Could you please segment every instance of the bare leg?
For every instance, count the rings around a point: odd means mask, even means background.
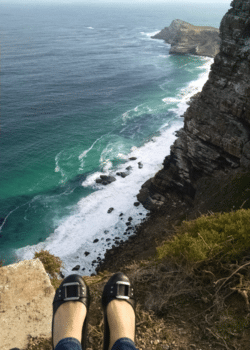
[[[68,301],[70,302],[63,303],[57,310],[54,317],[53,343],[55,348],[57,344],[60,340],[64,338],[71,337],[78,339],[81,344],[82,331],[82,327],[86,316],[86,310],[87,312],[86,306],[82,303],[78,301]]]
[[[135,314],[132,306],[128,302],[121,300],[114,299],[108,304],[107,309],[107,315],[110,332],[110,343],[109,350],[110,350],[115,342],[119,339],[124,337],[129,338],[133,341],[135,340]]]

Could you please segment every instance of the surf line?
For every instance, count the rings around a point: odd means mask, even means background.
[[[111,133],[110,131],[109,133],[108,133],[104,135],[103,135],[94,142],[89,149],[86,150],[82,153],[81,154],[78,158],[80,160],[82,160],[87,154],[94,146],[97,142],[98,141],[100,140],[105,136]]]

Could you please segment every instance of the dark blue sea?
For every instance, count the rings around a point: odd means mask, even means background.
[[[174,2],[149,4],[142,2],[130,4],[120,3],[66,4],[20,5],[0,4],[1,68],[1,86],[0,229],[0,257],[5,265],[33,257],[35,252],[44,249],[61,258],[64,264],[64,272],[67,276],[75,265],[79,265],[82,273],[88,275],[94,272],[98,259],[102,259],[106,250],[112,247],[115,239],[125,240],[130,236],[124,234],[128,217],[132,217],[132,226],[138,225],[148,212],[141,206],[135,207],[136,195],[143,183],[161,169],[163,160],[170,152],[170,147],[176,138],[175,131],[183,127],[183,114],[187,108],[190,97],[201,90],[208,77],[213,59],[205,57],[169,55],[170,46],[159,40],[152,40],[151,36],[170,24],[176,18],[198,25],[219,27],[222,18],[229,8],[229,3],[198,4]],[[101,175],[114,175],[117,181],[105,186],[94,182]],[[129,175],[124,178],[115,174],[124,170]],[[106,213],[110,207],[115,208],[111,213]],[[139,169],[138,162],[144,165]],[[134,156],[137,160],[128,160]]]

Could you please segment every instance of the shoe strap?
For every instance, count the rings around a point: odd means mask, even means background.
[[[87,298],[88,296],[87,292],[87,288],[85,285],[81,284],[78,282],[68,282],[70,283],[65,283],[56,290],[55,299],[54,297],[54,302],[59,301],[68,301],[79,300],[80,302],[80,298]]]
[[[110,297],[114,297],[118,299],[122,299],[127,300],[132,298],[133,300],[134,296],[134,289],[132,288],[130,283],[125,281],[117,281],[117,282],[108,286],[108,288],[107,292],[108,292]]]

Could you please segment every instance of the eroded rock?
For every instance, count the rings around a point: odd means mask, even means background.
[[[98,183],[105,185],[109,184],[117,180],[116,179],[116,178],[112,176],[101,175],[100,178],[95,180],[97,184]]]
[[[25,260],[15,264],[1,267],[0,272],[0,292],[1,298],[0,305],[1,315],[0,319],[1,339],[1,350],[8,350],[14,348],[18,348],[23,349],[27,347],[29,334],[33,337],[51,337],[52,307],[55,291],[41,261],[38,259]]]
[[[129,175],[129,172],[118,172],[116,173],[119,177],[120,175],[123,179],[124,178]]]
[[[232,7],[223,18],[220,25],[220,36],[221,40],[219,53],[214,57],[214,63],[211,67],[209,77],[202,90],[191,99],[189,107],[184,114],[184,127],[177,132],[178,137],[170,149],[170,153],[163,161],[163,168],[150,180],[143,185],[137,198],[145,208],[161,206],[164,201],[159,197],[153,197],[158,194],[166,198],[165,203],[169,201],[168,194],[175,193],[193,199],[195,198],[197,188],[196,183],[203,177],[207,176],[211,177],[219,171],[225,174],[238,170],[250,169],[250,67],[249,63],[250,57],[250,24],[248,6],[250,9],[250,0],[244,1],[244,7],[242,0],[235,0],[231,3]]]
[[[191,54],[201,56],[215,57],[219,51],[220,43],[219,30],[213,27],[199,26],[195,26],[191,24],[178,19],[173,21],[169,27],[165,27],[163,30],[151,38],[156,39],[163,39],[166,43],[171,44],[170,54]]]

